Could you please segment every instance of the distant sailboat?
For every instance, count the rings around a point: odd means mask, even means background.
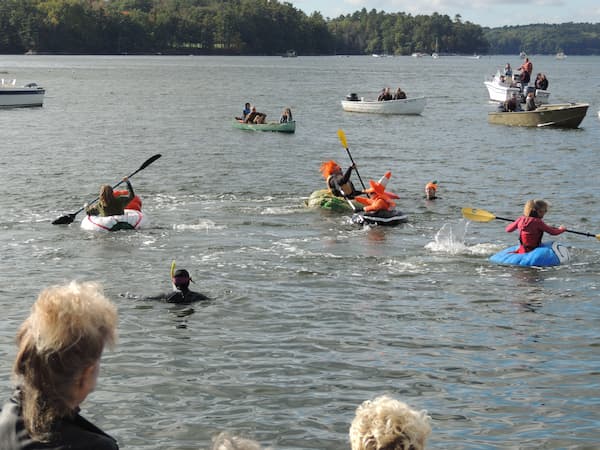
[[[431,55],[433,59],[438,59],[439,57],[438,39],[436,37],[435,46],[435,50]]]
[[[559,60],[563,60],[567,58],[567,57],[564,52],[561,51],[556,54],[556,59]]]

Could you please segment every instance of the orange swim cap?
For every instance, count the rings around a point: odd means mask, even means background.
[[[342,168],[334,161],[332,159],[321,164],[320,169],[321,174],[322,173],[323,177],[327,179],[330,175],[336,171]]]

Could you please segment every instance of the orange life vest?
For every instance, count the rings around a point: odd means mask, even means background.
[[[135,195],[133,199],[125,206],[125,209],[131,209],[139,211],[141,211],[142,207],[142,203],[141,198],[137,195]],[[127,196],[130,194],[127,190],[114,190],[113,193],[114,197]]]

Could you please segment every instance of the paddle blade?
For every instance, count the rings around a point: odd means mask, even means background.
[[[488,222],[496,219],[496,216],[489,212],[484,210],[464,207],[461,211],[464,218],[472,221],[481,222]]]
[[[142,164],[138,170],[139,171],[143,170],[144,169],[162,156],[161,154],[156,154],[147,160]]]
[[[343,130],[342,129],[338,129],[337,134],[341,143],[343,147],[347,149],[348,148],[346,136]]]
[[[62,216],[53,221],[52,224],[56,225],[61,224],[69,224],[73,222],[75,218],[76,214],[69,214]]]

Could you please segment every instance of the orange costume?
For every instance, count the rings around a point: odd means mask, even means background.
[[[391,176],[391,172],[388,172],[377,182],[370,180],[370,187],[364,192],[371,194],[370,198],[358,197],[354,199],[364,205],[364,212],[388,211],[393,209],[396,205],[393,199],[397,199],[400,197],[393,193],[385,191],[387,183]]]
[[[125,209],[131,209],[139,211],[141,211],[142,207],[142,202],[140,197],[136,195],[135,195],[133,199],[125,206]],[[113,194],[115,198],[121,196],[126,196],[130,193],[126,190],[114,190]]]

